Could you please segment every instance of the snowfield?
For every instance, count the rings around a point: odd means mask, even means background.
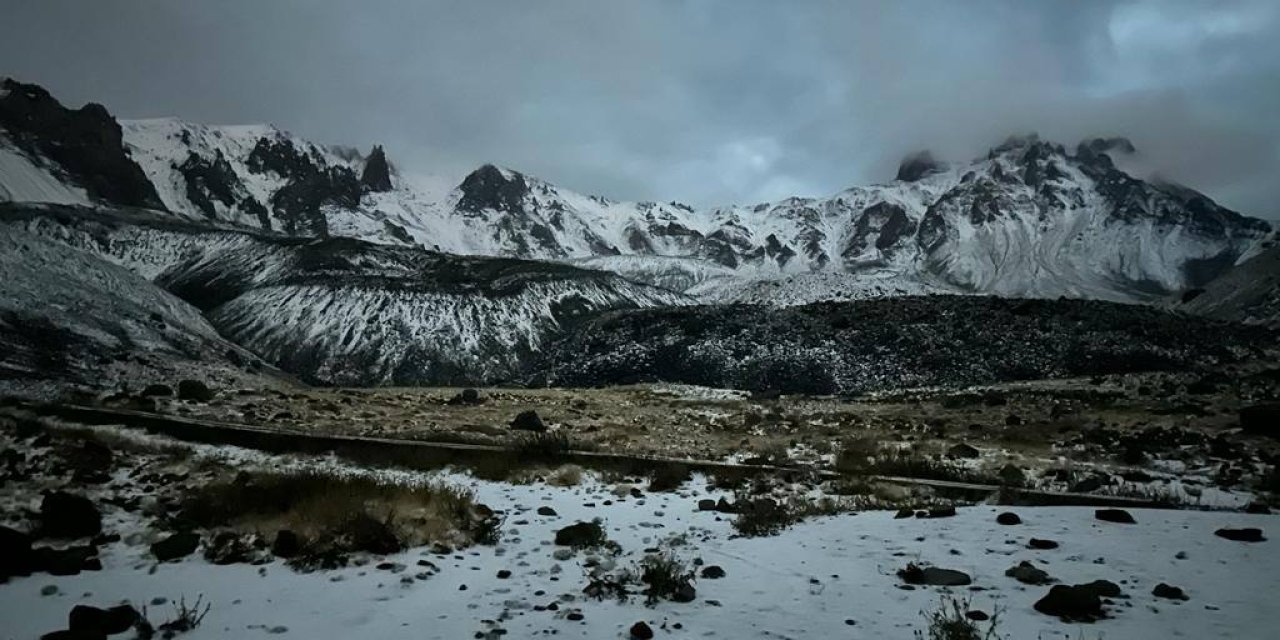
[[[892,512],[871,512],[814,519],[769,538],[733,538],[728,516],[695,510],[696,499],[716,496],[698,475],[679,492],[621,498],[596,478],[574,488],[490,483],[454,473],[387,472],[408,483],[439,479],[472,487],[479,501],[507,514],[504,535],[498,547],[476,547],[441,556],[418,548],[343,570],[300,574],[280,564],[213,566],[195,556],[174,564],[154,565],[136,523],[117,513],[112,527],[127,540],[103,549],[104,570],[70,577],[35,576],[0,585],[0,636],[29,639],[63,626],[73,604],[112,605],[126,600],[140,607],[157,598],[202,597],[213,606],[203,625],[183,638],[249,638],[276,635],[311,638],[435,638],[508,637],[625,638],[632,623],[645,620],[661,638],[910,638],[925,627],[921,611],[935,609],[944,594],[972,599],[972,608],[1000,615],[999,637],[1161,640],[1176,638],[1272,639],[1278,615],[1267,599],[1280,588],[1280,557],[1274,540],[1250,545],[1213,536],[1219,527],[1259,527],[1270,533],[1280,529],[1280,517],[1221,512],[1133,510],[1137,525],[1096,522],[1090,508],[971,507],[948,519],[894,519]],[[697,580],[697,600],[687,604],[584,600],[586,552],[561,561],[552,558],[554,530],[574,522],[602,517],[610,538],[622,546],[619,567],[638,560],[650,546],[670,549],[683,559],[723,567],[726,578]],[[1092,624],[1067,624],[1031,608],[1049,587],[1023,585],[1003,572],[1026,559],[1067,585],[1104,578],[1120,585],[1125,594],[1107,607],[1111,618]],[[895,572],[909,562],[933,564],[971,574],[973,587],[902,589]],[[315,466],[374,474],[330,459],[278,458],[232,448],[199,447],[204,453],[243,465],[282,469]],[[1151,588],[1162,582],[1182,587],[1191,598],[1185,602],[1154,598]],[[1061,542],[1058,549],[1036,552],[1025,547],[1032,536]],[[1022,525],[998,526],[995,515],[1009,509],[1021,514]],[[420,580],[418,561],[433,563],[440,572]],[[151,617],[163,620],[170,606],[150,605]],[[534,515],[541,506],[552,507],[559,516]],[[56,595],[40,595],[49,585],[57,588]],[[497,578],[499,570],[512,571],[510,579]],[[559,610],[534,610],[555,602]]]

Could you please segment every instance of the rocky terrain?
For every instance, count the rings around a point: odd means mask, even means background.
[[[557,386],[596,386],[661,381],[784,393],[846,394],[905,387],[971,384],[1149,370],[1205,369],[1253,359],[1274,346],[1275,335],[1269,331],[1168,314],[1148,307],[1084,301],[1013,300],[985,297],[933,296],[898,298],[780,308],[740,305],[667,308],[605,314],[581,325],[547,353],[550,360],[538,374]]]
[[[1272,244],[1265,251],[1237,266],[1201,289],[1193,290],[1184,295],[1178,308],[1187,312],[1223,320],[1265,325],[1273,328],[1280,327],[1280,247]]]

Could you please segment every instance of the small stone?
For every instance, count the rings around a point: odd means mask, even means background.
[[[47,585],[42,587],[40,592],[42,596],[50,596],[55,595],[59,592],[59,588],[55,585]]]
[[[1226,528],[1222,528],[1215,531],[1216,536],[1233,541],[1254,543],[1257,542],[1262,542],[1266,540],[1261,529],[1255,528],[1244,528],[1238,529]]]
[[[1059,543],[1055,541],[1045,539],[1031,538],[1028,542],[1028,547],[1032,549],[1043,550],[1049,550],[1059,548]]]

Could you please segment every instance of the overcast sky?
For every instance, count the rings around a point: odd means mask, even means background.
[[[983,0],[896,1],[602,0],[388,2],[332,0],[0,0],[0,74],[44,84],[67,103],[102,102],[119,117],[175,116],[210,123],[269,122],[319,142],[360,146],[382,143],[402,171],[457,174],[486,161],[512,167],[579,191],[623,199],[679,200],[695,204],[748,203],[794,195],[826,195],[848,186],[891,179],[901,155],[925,147],[950,160],[976,156],[1011,133],[1033,131],[1071,145],[1086,135],[1127,135],[1151,167],[1246,214],[1280,219],[1280,4],[1277,0],[1195,1]]]

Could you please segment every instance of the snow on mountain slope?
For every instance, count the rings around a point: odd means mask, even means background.
[[[39,395],[66,382],[101,388],[109,386],[116,377],[135,380],[150,377],[171,382],[180,376],[210,380],[215,376],[241,376],[240,366],[253,358],[222,338],[196,309],[129,270],[107,262],[96,255],[23,230],[6,226],[0,236],[0,335],[0,387],[6,394]]]
[[[691,300],[679,294],[637,283],[611,273],[551,263],[502,258],[452,256],[410,247],[371,244],[352,239],[293,238],[189,223],[151,212],[10,204],[0,207],[0,230],[29,234],[92,253],[148,278],[202,311],[219,333],[285,370],[314,382],[350,385],[471,383],[516,377],[545,341],[587,316],[606,310],[687,304]]]
[[[40,166],[48,153],[78,181],[97,186],[88,193],[92,201],[139,206],[156,199],[176,217],[249,227],[302,237],[343,236],[392,245],[417,245],[441,252],[564,261],[588,260],[639,280],[707,296],[711,300],[783,303],[933,290],[1039,297],[1080,297],[1143,302],[1202,285],[1256,251],[1270,224],[1238,215],[1185,187],[1136,179],[1122,170],[1136,151],[1125,139],[1090,139],[1071,149],[1030,136],[1013,137],[975,161],[946,166],[922,152],[905,159],[894,182],[849,189],[825,198],[789,198],[777,202],[696,209],[678,203],[618,202],[565,189],[512,170],[485,164],[458,182],[401,176],[377,145],[367,156],[353,150],[317,145],[269,126],[207,126],[170,119],[115,122],[100,107],[69,111],[33,85],[17,85],[0,109],[52,124],[31,129],[17,116],[0,119]],[[102,131],[109,144],[85,151],[96,162],[81,162],[44,138],[64,139],[79,126]],[[28,178],[5,178],[1,184],[24,199],[45,199],[44,189],[13,186]],[[151,184],[134,184],[135,171]],[[123,181],[100,180],[103,171]],[[124,147],[113,144],[117,128]],[[127,189],[106,188],[120,181]]]
[[[24,153],[9,142],[4,136],[0,134],[0,202],[10,201],[23,202],[48,202],[58,204],[90,204],[88,197],[83,190],[68,184],[53,174],[48,168],[37,165]]]

